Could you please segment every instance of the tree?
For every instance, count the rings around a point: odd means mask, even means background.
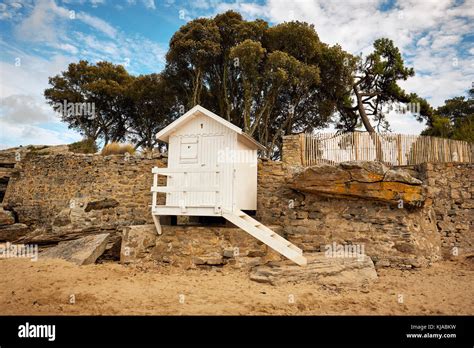
[[[389,130],[389,126],[386,116],[389,109],[394,103],[420,103],[421,107],[420,113],[430,113],[430,108],[427,102],[414,94],[408,94],[398,85],[398,81],[405,80],[414,75],[414,69],[405,67],[403,59],[399,50],[390,39],[382,38],[374,41],[374,51],[364,59],[358,56],[354,70],[353,81],[349,94],[339,100],[339,110],[341,117],[336,128],[352,131],[357,127],[360,121],[366,130],[371,134],[376,147],[377,160],[383,160],[383,155],[380,140],[375,129]],[[376,127],[372,126],[372,121],[376,123]]]
[[[124,96],[129,84],[133,79],[121,65],[115,65],[109,62],[99,62],[95,65],[91,65],[86,61],[82,60],[78,63],[71,63],[66,71],[49,79],[49,83],[52,87],[45,90],[44,95],[49,104],[55,108],[66,103],[89,103],[93,105],[94,115],[83,112],[68,112],[64,111],[60,114],[61,120],[68,124],[69,128],[77,130],[84,136],[95,140],[99,138],[103,139],[106,145],[109,141],[120,141],[126,136],[126,117],[125,113],[126,107]]]
[[[428,127],[422,133],[423,135],[436,136],[458,140],[463,140],[471,142],[474,142],[474,89],[471,89],[468,93],[468,98],[461,96],[446,100],[444,105],[440,106],[436,110],[427,120]]]
[[[167,64],[167,74],[170,82],[174,83],[176,90],[182,92],[185,96],[185,105],[188,109],[202,102],[202,94],[206,92],[205,87],[206,76],[213,62],[221,52],[220,42],[221,40],[218,28],[213,20],[201,18],[189,22],[180,28],[173,36],[170,42],[170,47],[166,56]]]
[[[264,20],[246,21],[237,12],[229,11],[212,19],[191,21],[179,29],[172,38],[167,58],[167,64],[164,74],[175,90],[178,102],[189,108],[198,103],[218,113],[270,148],[270,154],[277,153],[281,145],[281,134],[309,130],[326,125],[335,109],[335,102],[327,103],[318,103],[325,95],[321,84],[319,65],[323,58],[321,51],[327,47],[320,42],[313,26],[300,22],[284,23],[270,28]],[[345,81],[348,79],[335,77],[335,81]],[[331,92],[332,86],[324,87]]]
[[[135,78],[127,90],[128,109],[127,116],[127,120],[128,138],[135,144],[135,148],[142,147],[151,150],[157,143],[155,136],[158,131],[165,127],[174,120],[173,115],[176,115],[172,111],[174,99],[170,88],[163,77],[158,74],[151,74],[147,75],[141,75]]]

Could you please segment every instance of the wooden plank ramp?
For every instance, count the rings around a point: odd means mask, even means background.
[[[266,226],[239,210],[234,212],[223,212],[222,216],[232,223],[267,245],[277,252],[281,254],[292,261],[301,266],[305,266],[307,262],[306,258],[301,254],[303,254],[302,250]]]

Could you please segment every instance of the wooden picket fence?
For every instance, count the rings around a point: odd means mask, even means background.
[[[398,134],[390,133],[377,133],[373,135],[366,132],[350,132],[341,134],[333,133],[301,134],[302,158],[304,165],[309,166],[320,163],[334,164],[347,161],[381,161],[387,164],[396,166],[411,165],[429,162],[435,163],[448,162],[474,162],[474,144],[468,142],[428,136]]]

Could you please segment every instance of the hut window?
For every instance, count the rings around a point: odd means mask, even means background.
[[[180,150],[180,163],[197,163],[198,161],[198,137],[182,137],[181,139]]]

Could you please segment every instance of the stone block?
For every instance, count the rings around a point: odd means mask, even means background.
[[[56,258],[65,260],[80,265],[84,265],[93,264],[105,251],[109,234],[105,233],[106,234],[93,235],[74,240],[61,242],[56,246],[48,249],[40,253],[40,258]]]

